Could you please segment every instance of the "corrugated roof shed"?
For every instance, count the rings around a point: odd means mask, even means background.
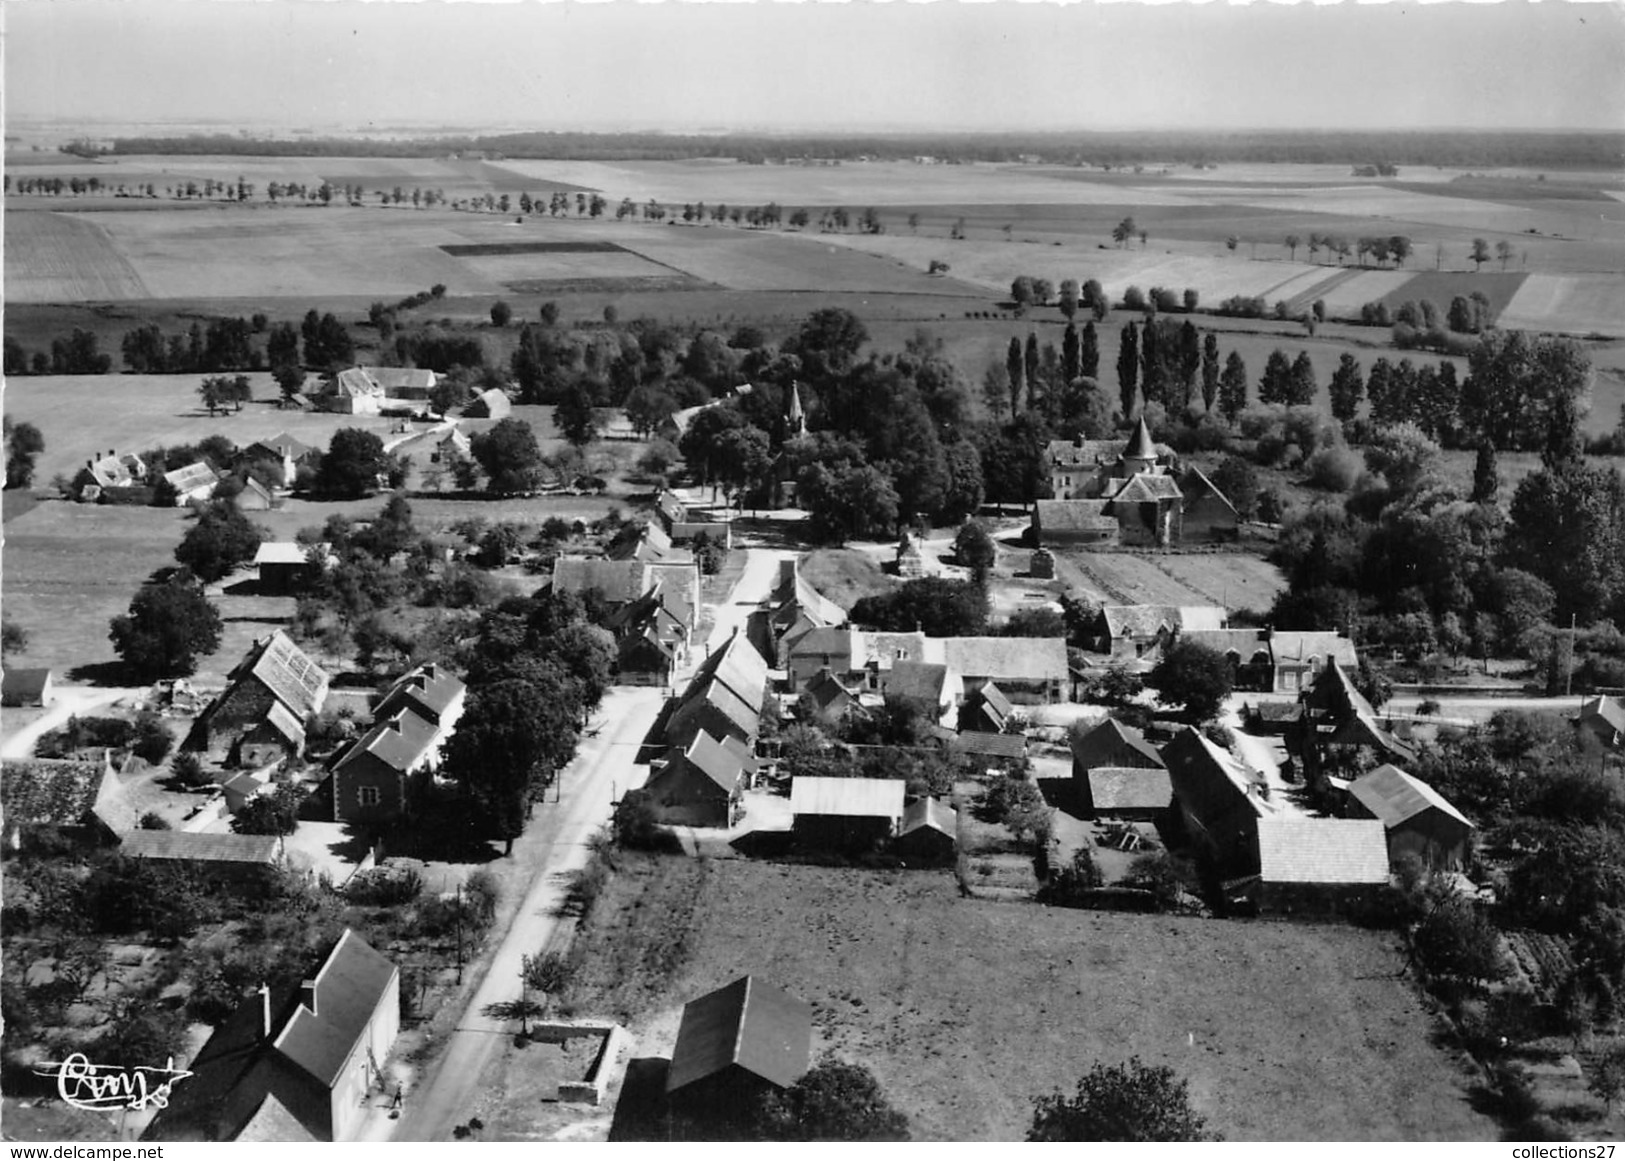
[[[747,976],[685,1005],[668,1073],[667,1092],[672,1093],[736,1065],[783,1089],[795,1083],[810,1065],[813,1007],[752,976]]]
[[[1335,885],[1375,885],[1389,882],[1389,860],[1385,829],[1379,820],[1324,819],[1297,817],[1267,817],[1257,820],[1260,877],[1264,882]]]
[[[1387,827],[1394,827],[1430,809],[1437,809],[1468,827],[1474,825],[1448,801],[1428,784],[1391,764],[1384,764],[1352,782],[1349,793]]]
[[[792,779],[791,802],[793,814],[842,817],[875,817],[896,820],[903,816],[906,783],[901,779],[852,778],[803,776]]]
[[[347,928],[315,977],[317,1014],[300,1004],[273,1044],[293,1063],[331,1089],[352,1050],[356,1047],[398,969],[352,930]]]
[[[245,864],[272,865],[278,858],[279,842],[277,836],[228,833],[209,833],[136,829],[123,834],[120,839],[119,853],[128,857],[161,860],[188,860]]]
[[[1092,801],[1096,810],[1161,809],[1169,807],[1173,800],[1172,782],[1168,772],[1161,768],[1117,767],[1103,766],[1088,769],[1087,777]]]

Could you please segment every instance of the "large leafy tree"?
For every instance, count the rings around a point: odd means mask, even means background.
[[[598,433],[598,423],[593,405],[593,395],[585,382],[577,381],[564,389],[555,408],[554,420],[560,431],[573,446],[581,448],[592,442]]]
[[[358,499],[378,489],[380,477],[389,475],[392,464],[379,436],[372,432],[357,428],[343,428],[334,433],[327,452],[323,455],[314,482],[314,489],[321,497],[336,499]]]
[[[1514,493],[1505,545],[1505,562],[1547,582],[1557,596],[1556,618],[1565,624],[1571,616],[1586,624],[1603,614],[1625,591],[1625,482],[1617,470],[1605,467],[1591,468],[1580,462],[1569,462],[1554,470],[1546,468],[1525,477]]]
[[[889,1103],[872,1073],[866,1068],[827,1055],[784,1092],[772,1092],[761,1100],[755,1119],[757,1132],[765,1139],[784,1141],[909,1141],[908,1118]]]
[[[470,452],[488,476],[488,491],[502,495],[510,495],[534,491],[542,479],[543,457],[531,426],[524,420],[507,418],[499,421],[486,431],[475,435],[470,444]]]
[[[1035,1099],[1033,1121],[1026,1140],[1039,1142],[1090,1141],[1117,1142],[1180,1142],[1217,1140],[1218,1136],[1206,1129],[1206,1119],[1191,1107],[1188,1084],[1165,1066],[1148,1066],[1135,1057],[1123,1065],[1097,1064],[1080,1079],[1074,1095],[1059,1093]]]
[[[205,595],[201,584],[184,570],[162,583],[144,585],[132,600],[128,613],[114,617],[109,631],[116,653],[144,680],[187,675],[194,670],[198,655],[210,653],[219,646],[222,629],[221,617]]]
[[[859,351],[869,338],[868,330],[855,314],[842,308],[828,307],[813,312],[786,347],[800,358],[808,376],[816,382],[848,372],[855,362]]]
[[[902,632],[921,631],[932,637],[974,636],[985,632],[988,612],[986,595],[976,583],[939,577],[922,577],[907,581],[893,592],[861,598],[851,609],[852,622],[881,631]]]
[[[1196,720],[1205,721],[1215,718],[1232,688],[1232,673],[1224,657],[1215,650],[1195,642],[1181,641],[1166,651],[1148,677],[1148,684],[1155,689],[1163,702],[1181,707]]]
[[[218,501],[204,509],[175,550],[176,559],[191,570],[194,575],[207,584],[220,580],[240,565],[252,560],[265,534],[265,530],[254,524],[230,501]]]

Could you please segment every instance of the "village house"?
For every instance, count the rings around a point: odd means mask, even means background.
[[[910,661],[900,661],[894,664],[882,683],[882,691],[887,701],[896,701],[909,707],[928,723],[946,726],[955,719],[962,686],[957,674],[947,665]]]
[[[959,710],[956,725],[960,733],[979,733],[1002,734],[1014,719],[1014,707],[994,682],[986,681],[968,692]]]
[[[321,450],[300,440],[285,431],[273,437],[250,444],[242,453],[242,460],[248,462],[265,462],[274,465],[274,485],[285,489],[294,487],[301,467],[314,467],[321,454]]]
[[[1374,902],[1389,885],[1389,857],[1382,823],[1374,820],[1291,817],[1262,817],[1256,821],[1257,878],[1230,887],[1254,900],[1262,913],[1315,915],[1344,911]]]
[[[832,850],[871,850],[892,838],[897,832],[904,814],[905,782],[901,779],[800,776],[793,778],[791,788],[792,832],[798,844],[808,848]]]
[[[674,559],[680,555],[691,559],[690,554],[677,552],[674,548],[671,538],[657,521],[650,520],[642,523],[627,523],[605,549],[608,559],[619,561],[635,560],[647,563],[656,563]]]
[[[415,776],[429,773],[438,758],[438,730],[416,714],[404,709],[378,721],[346,750],[333,766],[331,780],[333,821],[377,825],[406,813],[409,787]]]
[[[1183,633],[1226,629],[1228,613],[1218,606],[1106,605],[1101,608],[1090,628],[1090,644],[1095,650],[1109,654],[1114,660],[1133,660],[1170,647]]]
[[[98,759],[6,759],[0,783],[0,813],[3,817],[5,847],[15,852],[40,841],[58,840],[88,847],[112,844],[128,820],[110,810],[117,795],[117,776],[108,750]]]
[[[945,663],[962,678],[961,696],[992,681],[1010,703],[1018,705],[1054,704],[1065,700],[1068,666],[1065,640],[1061,638],[983,637],[928,638],[924,660]]]
[[[1044,548],[1124,545],[1169,547],[1206,540],[1234,539],[1238,531],[1238,516],[1233,506],[1203,473],[1193,467],[1180,473],[1177,456],[1164,445],[1155,445],[1143,416],[1125,445],[1111,441],[1051,441],[1046,450],[1053,500],[1037,502],[1030,533],[1034,545]]]
[[[224,753],[229,763],[252,767],[266,765],[303,752],[306,724],[322,709],[328,690],[328,675],[280,629],[256,642],[230,674],[228,687],[202,712],[186,741],[186,748]]]
[[[749,748],[737,738],[718,739],[701,729],[685,749],[672,751],[666,760],[653,769],[644,789],[657,821],[668,825],[725,828],[733,825],[743,813],[742,798],[748,775],[754,770],[755,760]]]
[[[400,971],[351,929],[346,929],[313,977],[296,986],[264,987],[243,1002],[187,1065],[193,1075],[173,1090],[169,1104],[150,1124],[142,1139],[156,1141],[232,1141],[274,1101],[278,1120],[296,1122],[314,1141],[353,1141],[367,1118],[367,1094],[385,1084],[382,1067],[397,1039],[400,1020]]]
[[[386,411],[412,411],[425,414],[429,409],[429,395],[436,383],[435,372],[424,369],[368,367],[357,366],[340,371],[330,379],[324,381],[315,401],[319,409],[335,413],[379,415]]]
[[[800,575],[797,559],[781,561],[779,582],[769,600],[766,616],[773,649],[766,655],[774,658],[778,669],[787,667],[791,646],[809,630],[845,625],[848,616],[847,611],[826,598]]]
[[[0,678],[0,704],[10,707],[46,707],[55,699],[52,689],[53,671],[48,668],[11,668],[7,667]]]
[[[1409,856],[1431,870],[1461,871],[1469,857],[1474,824],[1427,783],[1388,763],[1357,779],[1348,788],[1348,817],[1377,819],[1384,825],[1391,864]]]
[[[1262,777],[1193,728],[1185,728],[1162,751],[1184,830],[1201,858],[1209,864],[1223,881],[1237,880],[1258,874],[1258,822],[1279,813],[1270,799],[1268,784]]]
[[[1618,697],[1598,696],[1583,702],[1578,713],[1572,720],[1577,728],[1591,732],[1605,748],[1618,748],[1625,743],[1625,704]]]
[[[812,1006],[749,974],[684,1005],[667,1075],[666,1092],[673,1101],[698,1112],[734,1109],[765,1091],[789,1089],[810,1066],[813,1014]]]
[[[242,487],[231,496],[231,502],[240,512],[258,512],[271,510],[279,506],[279,501],[268,488],[252,475],[243,480]]]
[[[1181,640],[1201,645],[1224,656],[1231,670],[1233,686],[1236,690],[1296,695],[1310,687],[1330,663],[1357,669],[1358,657],[1353,641],[1336,631],[1302,631],[1259,628],[1210,630],[1188,630],[1181,634]]]
[[[1130,767],[1150,769],[1165,769],[1164,760],[1157,748],[1146,741],[1141,731],[1108,717],[1076,739],[1073,745],[1074,777],[1080,777],[1089,770],[1098,767]]]
[[[1327,665],[1314,685],[1300,700],[1304,710],[1297,732],[1288,736],[1289,746],[1301,761],[1307,783],[1321,790],[1343,795],[1349,788],[1351,779],[1341,776],[1350,772],[1361,750],[1368,750],[1387,762],[1408,764],[1416,759],[1416,750],[1378,721],[1376,712],[1340,664],[1335,661]]]
[[[403,710],[409,710],[436,728],[442,743],[454,728],[462,713],[466,700],[467,686],[440,663],[426,661],[409,670],[393,683],[373,709],[375,720],[384,720]]]
[[[175,492],[175,506],[183,507],[193,503],[202,503],[211,499],[222,478],[207,462],[198,461],[164,474],[162,478]]]
[[[957,852],[958,816],[955,810],[937,798],[924,797],[909,805],[905,810],[898,833],[892,844],[892,852],[916,863],[927,864],[941,864],[951,862]]]
[[[767,687],[768,672],[765,661],[745,637],[737,632],[700,664],[684,693],[677,700],[667,720],[665,739],[668,746],[684,750],[702,730],[723,741],[732,736],[753,749],[760,729],[760,714]]]
[[[118,502],[138,504],[146,503],[150,495],[150,481],[146,463],[135,453],[120,454],[110,449],[106,455],[86,460],[85,466],[76,473],[71,485],[72,496],[83,502]]]

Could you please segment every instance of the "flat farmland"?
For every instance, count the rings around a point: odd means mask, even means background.
[[[1439,307],[1442,320],[1446,313],[1454,296],[1470,297],[1475,292],[1483,294],[1489,301],[1492,320],[1498,319],[1517,294],[1528,276],[1519,272],[1468,273],[1464,272],[1424,272],[1415,275],[1382,297],[1391,309],[1396,309],[1406,301],[1431,301]],[[1625,280],[1620,280],[1621,290],[1625,295]]]
[[[280,395],[267,372],[249,374],[258,402],[245,405],[242,411],[207,416],[196,393],[201,375],[134,375],[14,377],[7,381],[5,405],[8,416],[38,425],[47,444],[36,465],[36,480],[43,484],[59,473],[71,475],[88,459],[114,448],[120,452],[193,443],[218,432],[240,446],[287,431],[310,445],[326,448],[333,432],[342,427],[362,427],[387,438],[392,421],[377,417],[351,416],[277,409],[272,402]]]
[[[1535,273],[1527,277],[1501,312],[1500,323],[1503,327],[1541,331],[1596,332],[1613,335],[1625,334],[1625,278],[1601,274],[1574,274],[1562,275]]]
[[[1156,567],[1183,585],[1206,596],[1208,603],[1231,609],[1250,609],[1262,612],[1270,609],[1279,593],[1288,589],[1288,581],[1276,566],[1261,558],[1237,553],[1220,554],[1173,554],[1149,559]]]
[[[597,904],[587,932],[579,999],[595,1011],[631,1010],[641,1057],[670,1056],[682,1003],[751,972],[815,1006],[814,1054],[827,1049],[870,1068],[891,1102],[908,1116],[914,1140],[1020,1140],[1030,1124],[1033,1098],[1066,1089],[1096,1062],[1120,1063],[1133,1054],[1189,1079],[1194,1106],[1229,1140],[1494,1140],[1498,1126],[1470,1108],[1461,1066],[1431,1042],[1432,1019],[1400,975],[1404,959],[1392,935],[1340,926],[1117,915],[959,897],[951,875],[667,858],[621,871]],[[686,953],[668,977],[650,966],[670,962],[671,923],[680,921]],[[617,1126],[638,1116],[622,1099]]]
[[[41,211],[12,211],[5,214],[4,263],[6,297],[12,301],[53,302],[92,299],[138,299],[150,294],[137,273],[98,224],[74,216]]]
[[[1150,558],[1130,553],[1072,551],[1056,553],[1057,574],[1071,585],[1099,595],[1108,603],[1125,604],[1201,605],[1212,603],[1207,595],[1158,568]]]

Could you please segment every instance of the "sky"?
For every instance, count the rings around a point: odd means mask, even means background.
[[[111,124],[224,122],[232,128],[383,129],[400,126],[455,126],[468,129],[861,130],[1372,128],[1625,129],[1625,1],[1472,3],[1053,3],[1033,2],[681,3],[388,0],[2,0],[7,123],[52,119]]]

